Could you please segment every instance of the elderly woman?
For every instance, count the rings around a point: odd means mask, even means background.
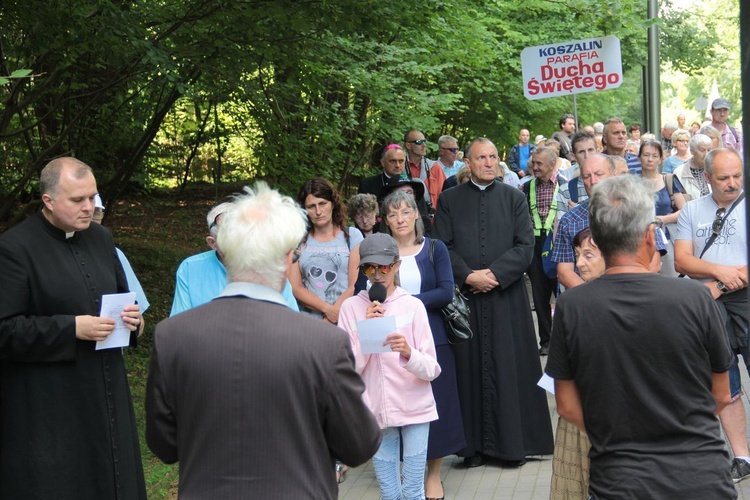
[[[693,136],[689,142],[689,147],[692,157],[684,163],[676,168],[673,174],[677,177],[684,188],[685,197],[686,201],[699,198],[709,193],[709,186],[704,174],[705,158],[709,151],[713,150],[712,139],[708,136],[700,133]]]
[[[589,463],[588,453],[591,446],[587,435],[562,417],[558,421],[553,458],[550,494],[550,500],[559,500],[588,499]],[[582,279],[587,282],[602,276],[605,271],[605,263],[600,250],[593,240],[590,229],[586,228],[576,234],[573,240],[577,269]]]
[[[675,154],[668,157],[664,162],[662,168],[662,173],[666,174],[673,173],[676,168],[684,163],[692,157],[689,150],[689,143],[691,136],[690,132],[686,130],[677,130],[672,137],[672,143],[676,150]]]
[[[401,267],[399,272],[400,286],[420,300],[425,306],[436,349],[438,362],[442,370],[441,376],[432,381],[432,388],[438,411],[439,419],[430,424],[427,458],[426,498],[431,499],[444,498],[440,474],[443,457],[457,452],[466,446],[457,389],[455,362],[452,349],[448,342],[440,308],[451,302],[453,298],[454,282],[449,253],[444,243],[424,236],[424,227],[418,212],[414,197],[400,191],[395,191],[384,199],[380,213],[385,223],[385,229],[397,242],[401,259]]]
[[[562,170],[570,168],[571,164],[569,160],[560,156],[560,144],[557,140],[553,139],[546,140],[545,146],[550,147],[554,149],[557,156],[557,159],[555,168],[558,172]]]
[[[721,136],[721,134],[716,128],[709,124],[705,124],[699,129],[698,133],[708,136],[711,139],[712,143],[711,149],[716,149],[723,146],[723,142]]]
[[[377,222],[378,208],[377,197],[372,194],[358,194],[351,197],[348,201],[348,213],[353,221],[357,229],[361,231],[364,237],[368,237],[374,233],[378,232],[378,220]]]
[[[319,177],[306,182],[299,191],[297,202],[307,211],[309,222],[308,234],[300,245],[300,255],[298,263],[290,268],[289,279],[292,285],[293,293],[300,305],[300,310],[321,318],[333,324],[337,323],[341,303],[353,294],[359,261],[357,247],[363,239],[362,234],[357,228],[347,228],[346,208],[334,187],[325,179]]]

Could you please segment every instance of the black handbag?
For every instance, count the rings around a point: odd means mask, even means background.
[[[454,296],[452,302],[441,308],[445,325],[447,340],[452,344],[459,344],[468,341],[473,337],[473,333],[470,327],[470,310],[467,297],[463,295],[458,287],[454,285]],[[436,240],[431,239],[430,244],[429,256],[431,264],[434,266],[433,254]]]

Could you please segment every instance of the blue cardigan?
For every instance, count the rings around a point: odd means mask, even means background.
[[[426,237],[422,250],[416,255],[415,259],[421,275],[421,282],[420,293],[414,296],[421,300],[427,310],[429,323],[431,328],[435,345],[448,345],[443,318],[440,308],[450,303],[454,295],[454,281],[449,252],[445,244],[437,239],[433,257],[434,265],[430,263],[429,255],[431,238]]]

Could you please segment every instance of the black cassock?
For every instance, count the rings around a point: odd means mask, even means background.
[[[137,431],[121,348],[95,351],[95,342],[76,340],[75,333],[75,315],[99,315],[101,295],[127,291],[127,281],[117,258],[112,238],[108,230],[97,224],[66,239],[65,233],[50,224],[40,212],[0,236],[0,499],[69,499],[73,500],[146,499],[145,489]]]
[[[455,347],[458,387],[468,446],[459,455],[470,456],[480,453],[505,460],[521,460],[530,455],[551,454],[554,446],[550,416],[545,391],[536,385],[542,374],[528,295],[522,278],[531,261],[534,247],[534,236],[527,203],[523,193],[518,189],[496,182],[483,191],[470,181],[442,193],[439,200],[433,236],[445,242],[450,251],[455,281],[461,288],[471,271],[490,268],[501,285],[487,293],[469,294],[474,339]]]

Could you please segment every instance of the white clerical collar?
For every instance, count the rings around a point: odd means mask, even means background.
[[[486,190],[492,184],[482,185],[477,184],[473,179],[469,179],[471,180],[469,181],[482,191]]]
[[[244,282],[230,282],[217,298],[228,297],[243,296],[252,299],[275,303],[288,307],[288,305],[280,293],[267,286],[254,283]]]

